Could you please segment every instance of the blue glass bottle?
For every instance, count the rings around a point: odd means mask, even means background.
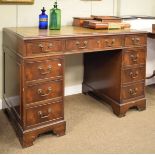
[[[39,29],[47,29],[48,27],[48,15],[45,14],[45,10],[46,11],[44,7],[43,8],[41,11],[43,12],[39,15]]]

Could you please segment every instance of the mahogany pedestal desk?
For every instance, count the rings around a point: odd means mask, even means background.
[[[56,30],[52,31],[48,30],[39,30],[36,28],[3,28],[4,74],[4,87],[3,104],[13,123],[22,146],[27,147],[33,145],[33,142],[39,134],[49,131],[53,131],[56,135],[61,136],[65,134],[66,124],[64,120],[64,56],[70,54],[84,53],[84,75],[82,87],[83,93],[91,92],[111,105],[114,113],[120,117],[125,115],[125,114],[129,108],[135,107],[139,110],[143,110],[146,108],[145,89],[145,73],[147,34],[146,32],[130,30],[95,30],[84,28],[68,26],[64,26],[60,31]]]

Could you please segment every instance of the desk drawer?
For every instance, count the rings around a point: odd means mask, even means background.
[[[26,94],[25,92],[26,100],[27,105],[28,103],[37,102],[45,100],[59,97],[63,96],[63,81],[61,80],[54,80],[56,81],[51,81],[40,83],[39,83],[32,85],[28,85],[26,88]]]
[[[105,37],[103,40],[103,47],[106,49],[111,48],[109,49],[114,48],[121,48],[123,43],[122,44],[122,40],[123,40],[121,36],[120,37],[118,36],[108,36],[110,37]]]
[[[57,52],[61,52],[63,49],[62,44],[63,46],[63,44],[62,40],[51,40],[47,41],[43,40],[44,41],[35,41],[27,43],[27,55],[43,54],[48,54],[52,52],[53,53]]]
[[[145,46],[147,41],[147,39],[145,35],[126,35],[125,38],[125,45],[126,47],[135,46]]]
[[[67,52],[70,51],[82,51],[97,50],[101,50],[115,48],[121,48],[122,46],[122,37],[116,36],[110,36],[106,37],[98,37],[91,39],[93,38],[86,38],[72,39],[72,40],[70,39],[66,41],[66,48]]]
[[[25,75],[26,81],[30,81],[40,79],[50,78],[54,78],[59,77],[63,75],[63,58],[59,57],[55,57],[57,58],[49,58],[47,59],[45,58],[41,60],[30,60],[26,62],[25,69]]]
[[[138,68],[126,69],[122,71],[122,83],[127,83],[143,80],[145,80],[145,67],[140,67]]]
[[[77,51],[89,51],[89,50],[94,48],[93,44],[94,40],[93,39],[85,38],[86,39],[82,38],[78,38],[80,39],[68,39],[66,42],[66,48],[67,52],[70,51],[74,51],[72,52]]]
[[[130,49],[127,49],[123,51],[123,66],[131,66],[139,64],[144,65],[146,60],[145,61],[146,55],[145,57],[146,53],[146,49],[144,48],[134,48]]]
[[[60,102],[54,102],[47,104],[42,105],[34,107],[33,107],[26,109],[26,125],[29,126],[45,122],[52,120],[55,121],[62,119],[63,119],[64,112],[63,111],[63,105],[62,101],[58,101]]]
[[[132,99],[132,98],[144,96],[144,83],[138,83],[136,84],[131,85],[127,86],[124,86],[122,89],[122,99],[125,100]]]

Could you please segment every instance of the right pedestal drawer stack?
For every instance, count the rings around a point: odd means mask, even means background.
[[[120,112],[119,114],[120,116],[124,116],[125,115],[125,111],[131,107],[133,107],[133,103],[138,109],[139,110],[144,110],[146,107],[145,92],[144,87],[145,89],[145,72],[146,66],[145,68],[146,60],[146,42],[147,44],[146,36],[144,35],[127,35],[126,37],[125,35],[125,40],[124,44],[126,48],[123,50],[122,71],[122,79],[121,98],[123,105],[126,103],[126,106],[123,106],[120,108]]]

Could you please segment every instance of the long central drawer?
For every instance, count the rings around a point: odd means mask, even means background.
[[[66,40],[66,52],[74,52],[87,51],[102,50],[106,50],[107,48],[107,50],[115,48],[122,48],[123,44],[123,38],[120,36],[107,36],[105,37],[88,38],[82,38],[70,39]]]

